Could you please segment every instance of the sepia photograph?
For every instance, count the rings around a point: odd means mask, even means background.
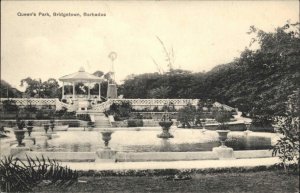
[[[166,0],[162,1],[146,0],[142,1],[66,0],[2,0],[1,5],[0,128],[0,192],[39,192],[43,193],[70,192],[124,192],[229,193],[253,192],[268,193],[299,193],[300,111],[300,4],[298,0],[285,0],[246,1],[230,0],[210,1]]]

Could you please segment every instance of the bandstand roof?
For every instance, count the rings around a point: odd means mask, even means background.
[[[65,82],[102,82],[103,79],[99,77],[92,74],[86,73],[83,67],[81,67],[78,72],[73,73],[68,75],[62,76],[64,77],[59,78],[60,81]]]

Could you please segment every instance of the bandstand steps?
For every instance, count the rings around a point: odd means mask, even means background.
[[[102,128],[112,127],[111,126],[111,125],[108,118],[103,114],[105,113],[96,113],[98,114],[94,114],[95,123],[95,127]]]

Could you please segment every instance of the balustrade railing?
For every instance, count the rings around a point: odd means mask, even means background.
[[[55,98],[8,98],[10,99],[5,98],[1,98],[0,100],[2,104],[2,102],[8,100],[12,100],[17,104],[15,105],[22,106],[32,105],[35,106],[51,105],[56,105],[56,100],[59,100]]]
[[[196,105],[198,101],[198,99],[111,99],[109,100],[116,101],[129,101],[134,106],[163,106],[163,105],[172,103],[173,104],[176,106],[183,106],[188,104],[189,103],[193,104],[191,105]]]
[[[119,102],[126,101],[130,102],[133,107],[134,108],[138,109],[158,107],[160,108],[166,104],[173,104],[175,108],[181,108],[189,103],[190,103],[193,105],[197,105],[198,99],[110,99],[100,104],[93,105],[93,110],[96,110],[102,112],[109,109],[110,105],[114,103],[115,102]]]
[[[175,109],[179,109],[185,106],[190,103],[191,104],[196,106],[199,100],[197,99],[108,99],[107,101],[99,104],[93,104],[92,106],[92,110],[100,112],[104,112],[104,111],[109,109],[110,105],[116,102],[126,101],[130,102],[134,109],[143,109],[148,108],[150,109],[156,107],[161,108],[166,104],[174,105]],[[57,111],[64,107],[68,109],[70,111],[77,111],[78,109],[78,103],[76,103],[76,101],[69,104],[59,101],[59,99],[55,98],[10,98],[8,99],[15,101],[16,105],[21,106],[33,105],[34,106],[56,106]],[[0,98],[0,102],[2,103],[3,101],[8,100],[7,98]],[[218,106],[223,105],[224,107],[224,104],[221,104],[216,102],[214,105]],[[233,109],[233,108],[226,105],[225,105],[226,109],[230,109],[229,110]],[[93,96],[95,95],[90,95]]]
[[[86,94],[76,94],[75,97],[75,99],[88,99],[88,95]],[[68,95],[64,95],[64,99],[72,99],[73,97],[73,95],[71,94],[66,94]],[[99,99],[99,95],[97,95],[91,94],[90,97],[90,99]]]

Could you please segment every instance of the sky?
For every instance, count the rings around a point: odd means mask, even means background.
[[[111,71],[111,61],[108,56],[111,51],[117,52],[117,57],[114,61],[114,65],[116,81],[120,84],[129,74],[138,74],[150,72],[158,72],[158,69],[168,70],[163,48],[157,38],[158,37],[162,40],[169,51],[173,49],[174,57],[173,67],[196,72],[208,71],[217,65],[231,62],[236,57],[248,46],[252,36],[248,35],[249,27],[253,25],[265,31],[273,31],[276,27],[284,25],[287,20],[294,22],[299,21],[299,1],[214,1],[210,2],[202,1],[177,1],[173,2],[167,1],[128,1],[124,2],[116,1],[109,2],[105,1],[24,1],[1,1],[1,79],[8,81],[13,87],[23,90],[20,86],[20,80],[27,77],[45,80],[49,78],[58,78],[78,71],[80,67],[84,67],[86,71],[92,73],[98,70],[105,72]],[[52,12],[61,13],[78,13],[82,16],[63,17],[54,16]],[[89,13],[100,13],[106,16],[83,16],[84,12]],[[17,16],[25,14],[35,13],[37,16]],[[44,13],[49,13],[49,16],[39,16],[39,12]],[[158,65],[154,64],[154,59]]]

